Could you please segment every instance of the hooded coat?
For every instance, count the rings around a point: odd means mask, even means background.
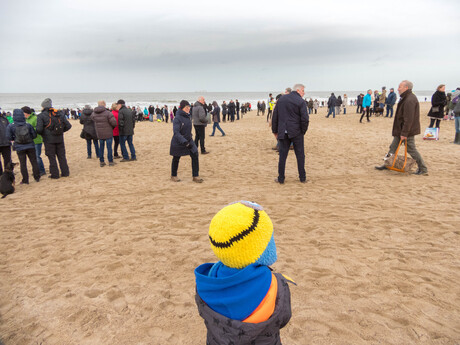
[[[194,142],[192,136],[192,122],[189,114],[182,110],[179,108],[173,121],[173,136],[171,140],[170,149],[170,156],[185,156],[190,154],[191,152],[196,153],[198,152],[197,147]]]
[[[92,112],[93,114],[93,109],[87,109],[85,108],[82,112],[82,114],[80,118],[80,123],[83,124],[83,128],[84,134],[86,140],[97,140],[98,138],[96,132],[95,125],[93,120],[91,117]]]
[[[36,130],[37,122],[37,116],[33,111],[32,114],[31,113],[27,119],[26,117],[26,122],[32,125],[34,129],[35,130]],[[43,143],[43,139],[41,135],[37,134],[37,136],[34,140],[34,144],[41,144]]]
[[[124,105],[119,109],[118,119],[119,131],[119,135],[122,136],[134,135],[135,119],[133,112]]]
[[[15,109],[13,112],[13,120],[14,122],[7,127],[7,137],[9,141],[14,141],[13,146],[13,150],[17,151],[21,151],[29,149],[34,149],[35,145],[33,139],[36,138],[37,134],[32,125],[26,122],[26,120],[23,111],[19,109]],[[30,138],[31,138],[30,143],[24,144],[18,144],[15,139],[16,139],[16,133],[15,135],[16,128],[20,126],[24,126],[24,125],[28,127]]]
[[[7,128],[10,123],[4,114],[0,113],[0,147],[11,146],[11,144],[10,139],[9,141],[6,134],[7,132]]]
[[[220,108],[217,103],[217,102],[214,101],[213,104],[214,108],[211,113],[212,115],[212,121],[215,122],[219,123],[220,121]]]
[[[46,128],[50,121],[50,113],[49,108],[44,108],[42,112],[37,116],[37,125],[36,130],[37,134],[42,135],[44,143],[56,144],[64,142],[64,134],[58,135],[54,135],[51,131]],[[71,125],[62,111],[59,111],[57,116],[60,116],[60,121],[64,124],[63,132],[66,132],[71,129],[72,125]]]
[[[113,129],[117,126],[117,122],[113,114],[103,106],[99,106],[94,109],[94,111],[91,115],[91,118],[94,122],[98,140],[99,139],[102,140],[108,139],[113,137]]]
[[[428,114],[428,117],[436,119],[442,119],[444,115],[444,108],[447,103],[446,95],[445,92],[437,91],[432,95],[432,97],[431,102],[432,106]],[[433,107],[437,107],[439,111],[433,111]]]
[[[400,100],[397,107],[396,112],[394,119],[392,135],[395,137],[405,136],[406,137],[411,137],[420,134],[420,114],[419,103],[417,98],[412,92],[412,90],[408,90],[400,95]]]

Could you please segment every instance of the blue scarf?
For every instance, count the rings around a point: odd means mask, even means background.
[[[270,269],[266,266],[256,264],[252,264],[242,269],[236,269],[225,266],[221,261],[215,264],[209,263],[203,264],[195,269],[197,292],[203,301],[214,311],[231,319],[241,321],[247,318],[259,305],[266,295],[270,287],[272,279],[272,274]]]

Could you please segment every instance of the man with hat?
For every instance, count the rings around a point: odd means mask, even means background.
[[[125,101],[121,99],[117,101],[118,118],[119,133],[120,141],[120,145],[123,157],[123,159],[119,162],[137,161],[135,150],[133,143],[133,139],[135,123],[135,117],[132,111],[125,106]],[[131,160],[126,147],[126,142],[128,142],[129,147],[131,155]]]

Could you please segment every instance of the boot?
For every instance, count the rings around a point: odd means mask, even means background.
[[[171,181],[176,182],[180,182],[181,180],[176,176],[171,176]]]
[[[201,183],[203,182],[203,178],[202,180],[198,175],[197,177],[193,177],[193,182],[197,183]]]

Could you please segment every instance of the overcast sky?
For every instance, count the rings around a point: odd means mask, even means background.
[[[95,0],[0,0],[0,92],[162,92],[207,90],[212,91],[252,91],[281,90],[298,82],[305,83],[307,90],[363,90],[371,88],[396,86],[403,79],[412,80],[416,90],[435,90],[438,84],[444,83],[451,89],[460,86],[460,0],[317,1],[295,0],[271,1],[235,0],[231,1],[205,0],[186,1],[142,0],[117,1]]]

